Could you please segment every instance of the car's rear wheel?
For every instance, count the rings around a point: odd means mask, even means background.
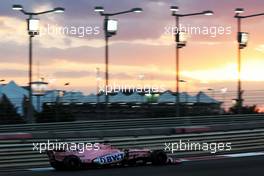
[[[152,164],[155,165],[165,165],[167,162],[167,155],[164,151],[160,150],[155,150],[157,151],[153,151],[151,155]]]
[[[81,169],[81,162],[79,158],[75,156],[69,156],[65,158],[63,162],[65,167],[66,167],[66,169],[72,170],[76,170]]]

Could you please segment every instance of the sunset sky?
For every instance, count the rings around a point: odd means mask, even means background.
[[[231,27],[231,34],[218,35],[214,37],[207,35],[192,35],[188,41],[187,46],[181,50],[181,77],[188,82],[188,91],[204,90],[210,88],[219,89],[226,87],[230,90],[235,90],[237,52],[236,33],[236,21],[233,10],[238,7],[245,8],[245,15],[263,12],[264,0],[162,0],[39,0],[29,0],[25,1],[19,0],[1,0],[0,11],[0,79],[13,80],[22,85],[26,85],[28,80],[27,76],[28,60],[28,39],[26,21],[27,17],[11,8],[13,4],[21,4],[28,11],[36,11],[48,10],[58,6],[66,8],[65,14],[50,14],[37,17],[41,20],[41,25],[44,30],[47,26],[60,27],[70,26],[77,27],[84,26],[99,27],[100,35],[87,35],[83,37],[76,35],[59,35],[53,34],[41,35],[34,38],[34,80],[37,80],[38,64],[40,77],[45,77],[45,80],[50,82],[50,88],[56,89],[79,90],[87,93],[95,91],[96,83],[96,67],[100,68],[102,77],[104,69],[104,43],[102,27],[103,18],[93,11],[94,6],[104,6],[106,11],[113,12],[127,10],[137,6],[144,9],[144,13],[137,13],[114,17],[119,21],[118,34],[110,39],[110,82],[120,84],[142,84],[138,75],[145,74],[145,84],[163,85],[168,89],[174,89],[175,79],[175,48],[174,37],[165,33],[165,28],[174,25],[174,20],[168,8],[172,5],[180,6],[180,13],[189,13],[210,10],[215,12],[215,16],[201,16],[181,18],[181,24],[186,26],[213,27]],[[243,89],[264,89],[264,37],[263,33],[264,27],[264,16],[255,18],[243,20],[242,30],[250,33],[250,40],[247,48],[242,51],[243,68],[242,78],[244,82]],[[72,83],[67,87],[63,86],[66,81]]]

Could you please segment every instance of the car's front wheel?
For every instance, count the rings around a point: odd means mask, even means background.
[[[155,150],[157,151],[153,151],[151,155],[152,164],[155,165],[165,165],[167,162],[167,155],[164,151],[160,150]]]

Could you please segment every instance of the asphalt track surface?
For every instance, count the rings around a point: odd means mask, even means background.
[[[4,171],[0,171],[0,175],[13,176],[142,176],[140,175],[149,176],[264,176],[264,156],[257,156],[253,157],[233,158],[212,160],[200,161],[193,161],[185,162],[181,164],[177,165],[163,166],[146,166],[130,167],[120,168],[98,169],[78,171],[60,171],[46,170],[28,171],[16,170]]]

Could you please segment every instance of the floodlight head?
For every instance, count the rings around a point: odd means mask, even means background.
[[[180,48],[184,47],[185,45],[186,47],[187,40],[189,36],[187,32],[181,31],[177,33],[176,36],[177,47]]]
[[[58,8],[54,8],[54,12],[57,13],[64,13],[65,11],[65,9],[61,7],[56,7]]]
[[[43,81],[34,81],[36,82],[31,82],[33,94],[36,96],[43,96],[46,92],[48,87],[48,83]]]
[[[134,8],[130,11],[137,13],[140,13],[144,10],[141,8]]]
[[[178,6],[171,6],[170,9],[170,11],[175,12],[179,11],[179,10]]]
[[[26,21],[28,21],[28,31],[29,35],[33,36],[38,35],[39,35],[39,19],[34,18],[30,18]]]
[[[244,13],[244,9],[242,8],[236,8],[235,11],[236,14],[239,14]]]
[[[203,14],[207,16],[211,16],[214,15],[214,12],[212,11],[207,10],[209,11],[204,11]]]
[[[240,49],[242,49],[246,47],[249,39],[249,33],[245,32],[239,32],[238,35],[238,42],[240,46]]]
[[[242,35],[241,42],[243,43],[247,43],[249,39],[249,34],[245,32],[243,32]]]
[[[18,4],[14,5],[13,4],[12,9],[15,10],[19,11],[23,10],[23,9],[22,5],[16,5]]]
[[[104,12],[104,8],[101,6],[96,6],[94,9],[95,12]]]
[[[118,27],[118,21],[113,19],[109,19],[107,22],[107,32],[109,33],[113,33],[114,35],[117,31]]]

